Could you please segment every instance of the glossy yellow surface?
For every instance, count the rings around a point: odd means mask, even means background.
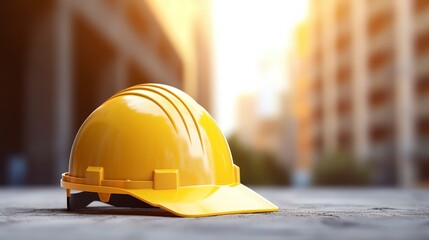
[[[121,91],[106,101],[90,115],[81,127],[75,139],[70,156],[69,171],[63,175],[61,183],[62,188],[102,193],[114,193],[129,194],[152,205],[160,207],[181,216],[204,216],[234,213],[276,211],[277,207],[241,184],[239,178],[239,168],[233,164],[227,141],[208,112],[186,94],[177,89],[162,84],[141,84]]]

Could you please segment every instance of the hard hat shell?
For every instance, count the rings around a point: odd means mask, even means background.
[[[97,193],[101,201],[108,202],[111,194],[126,194],[155,207],[159,207],[180,216],[193,217],[239,213],[277,211],[276,206],[240,183],[239,169],[233,162],[226,139],[209,113],[188,95],[178,89],[160,84],[141,84],[126,89],[114,95],[94,111],[82,125],[73,143],[69,163],[69,171],[62,175],[61,186],[67,189],[67,194],[70,198],[70,190],[75,190]]]

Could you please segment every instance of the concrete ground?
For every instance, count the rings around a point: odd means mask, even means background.
[[[429,190],[362,189],[293,189],[271,188],[253,188],[258,192],[280,207],[279,212],[273,213],[231,215],[202,218],[184,218],[174,217],[158,209],[145,210],[115,209],[103,207],[99,204],[87,211],[69,212],[65,209],[65,191],[58,188],[24,188],[22,189],[0,189],[0,240],[19,239],[31,240],[42,239],[69,239],[73,240],[102,239],[220,239],[359,239],[429,239]]]

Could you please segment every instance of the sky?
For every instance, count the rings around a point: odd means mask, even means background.
[[[288,79],[287,56],[292,43],[292,36],[295,26],[304,19],[307,13],[308,4],[307,0],[217,0],[212,2],[214,59],[213,73],[214,85],[214,117],[222,130],[227,136],[232,133],[235,127],[235,109],[236,99],[243,94],[254,94],[259,96],[258,112],[262,116],[270,116],[278,113],[280,107],[277,96],[288,89]]]

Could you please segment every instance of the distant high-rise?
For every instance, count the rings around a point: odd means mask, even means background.
[[[305,129],[297,132],[297,138],[301,144],[308,137],[310,144],[306,148],[298,147],[298,162],[316,162],[323,154],[340,150],[351,152],[360,159],[373,162],[377,173],[375,181],[379,184],[413,186],[429,182],[429,76],[429,0],[352,0],[329,0],[325,1],[311,0],[310,5],[310,15],[306,26],[308,34],[307,39],[308,53],[297,57],[303,59],[300,65],[303,70],[294,72],[294,86],[301,86],[300,95],[307,96],[311,102],[299,108],[308,108],[310,113]],[[296,101],[295,105],[304,103]],[[303,117],[296,119],[302,121]]]

